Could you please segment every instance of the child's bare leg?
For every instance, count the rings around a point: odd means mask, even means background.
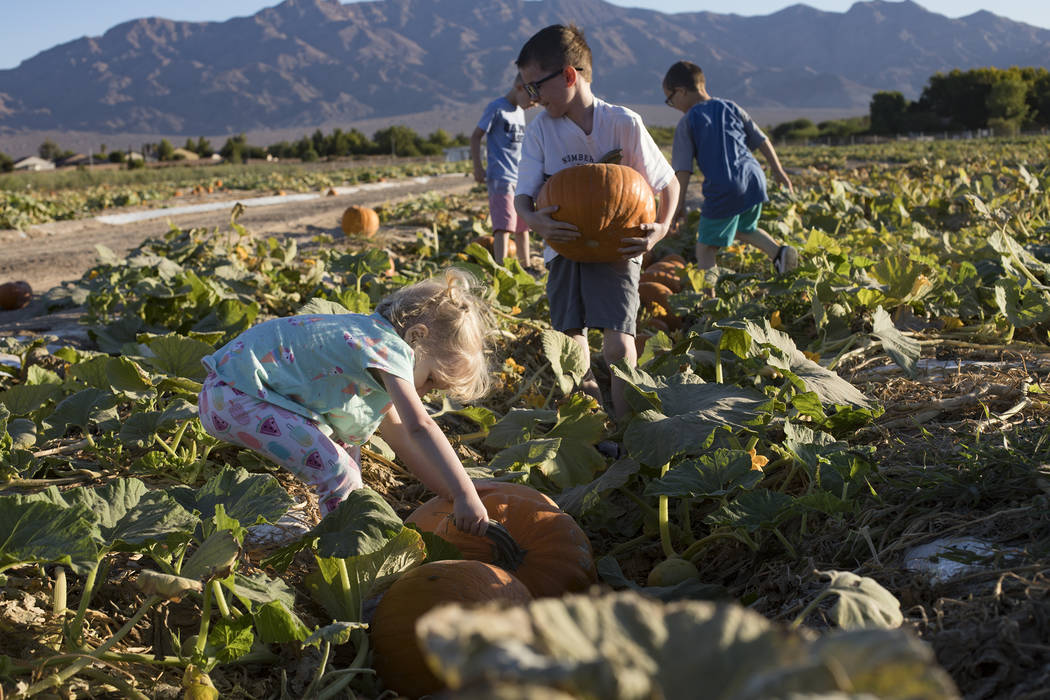
[[[702,270],[706,270],[715,266],[717,252],[720,247],[697,242],[695,248],[698,269]],[[706,291],[708,298],[714,298],[715,292],[714,288],[707,287]]]
[[[611,330],[605,330],[603,334],[603,357],[610,368],[615,362],[624,361],[633,368],[637,363],[637,352],[633,336],[627,333]],[[619,422],[629,414],[629,408],[625,396],[625,382],[613,373],[611,381],[611,394],[613,406],[613,418]]]
[[[505,230],[498,230],[494,232],[493,252],[493,256],[497,264],[502,265],[507,255],[508,244],[510,232]]]
[[[590,351],[587,337],[585,329],[571,329],[563,332],[580,346],[583,352],[584,360],[584,366],[590,367]],[[600,406],[602,402],[601,392],[596,380],[592,371],[588,371],[581,381],[579,387],[582,391],[596,400]]]
[[[748,232],[738,231],[736,237],[741,241],[757,247],[772,259],[776,257],[781,246],[768,233],[761,229],[756,229]]]
[[[523,268],[529,268],[531,263],[530,256],[531,256],[530,247],[530,239],[528,230],[516,232],[514,236],[515,240],[517,258]]]

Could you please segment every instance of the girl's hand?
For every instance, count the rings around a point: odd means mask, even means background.
[[[488,512],[475,491],[471,488],[471,492],[455,498],[453,503],[454,511],[453,516],[455,525],[460,531],[479,536],[484,534],[488,526]]]

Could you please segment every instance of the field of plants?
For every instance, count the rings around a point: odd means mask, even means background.
[[[437,688],[454,698],[773,698],[778,697],[1041,698],[1050,684],[1050,139],[783,149],[797,193],[772,192],[761,226],[800,249],[800,268],[778,278],[760,251],[733,246],[707,274],[694,268],[688,235],[663,241],[651,257],[681,255],[672,297],[643,305],[639,326],[645,338],[638,368],[592,366],[602,384],[614,373],[626,380],[633,416],[618,426],[573,386],[586,370],[571,342],[549,328],[544,287],[512,259],[498,263],[474,238],[490,232],[483,188],[464,196],[428,196],[379,208],[381,230],[373,239],[321,235],[307,245],[251,233],[232,210],[229,226],[214,230],[176,228],[122,258],[106,252],[77,285],[48,293],[50,308],[81,308],[91,343],[3,334],[0,372],[0,683],[4,697],[376,698]],[[382,597],[425,598],[422,566],[457,561],[472,550],[420,529],[417,509],[430,497],[377,438],[364,450],[364,488],[319,523],[312,495],[276,467],[205,434],[195,414],[204,356],[258,320],[301,312],[368,311],[388,292],[450,265],[466,266],[485,280],[500,326],[493,395],[468,407],[431,394],[428,404],[473,477],[506,492],[505,525],[525,548],[517,551],[500,536],[480,551],[527,581],[547,580],[547,594],[524,604],[457,608],[454,602],[484,599],[467,579],[398,639],[419,644],[415,660],[393,668],[374,648],[384,635]],[[564,556],[584,532],[594,561]],[[524,484],[550,498],[517,496],[507,484]],[[293,531],[305,523],[293,541],[274,546],[268,536]]]

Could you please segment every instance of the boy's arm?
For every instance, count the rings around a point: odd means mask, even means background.
[[[668,234],[679,203],[679,182],[677,178],[672,178],[664,188],[657,193],[659,204],[655,222],[650,224],[642,224],[640,228],[644,236],[622,239],[623,246],[618,250],[627,259],[649,251]]]
[[[692,175],[692,171],[678,170],[675,174],[679,187],[679,195],[677,205],[671,223],[671,230],[676,230],[680,224],[683,213],[687,189]]]
[[[787,174],[783,168],[780,162],[770,139],[766,138],[761,144],[758,149],[763,155],[769,163],[775,177],[788,191],[793,193],[793,186]]]
[[[470,138],[470,151],[473,164],[473,172],[475,181],[479,183],[484,183],[486,179],[486,174],[481,159],[481,142],[485,133],[480,127],[476,127]]]

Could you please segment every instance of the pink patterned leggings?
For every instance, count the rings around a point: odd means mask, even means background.
[[[272,460],[313,487],[318,496],[322,515],[326,515],[337,507],[351,491],[362,486],[359,447],[349,447],[324,434],[313,421],[242,392],[223,382],[211,372],[203,384],[199,397],[199,417],[206,431],[219,439],[248,448]]]

